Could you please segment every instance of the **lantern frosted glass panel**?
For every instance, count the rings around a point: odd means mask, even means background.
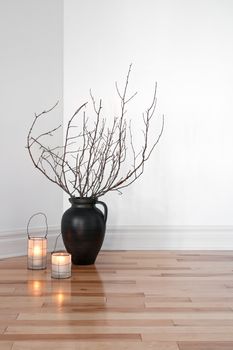
[[[54,278],[60,279],[67,278],[71,277],[71,256],[69,253],[65,252],[57,252],[52,254],[52,270],[51,277]]]
[[[42,269],[46,269],[47,261],[47,238],[41,237],[31,237],[29,238],[28,239],[28,269],[38,270]]]

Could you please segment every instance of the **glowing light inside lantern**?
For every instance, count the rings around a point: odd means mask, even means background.
[[[33,255],[36,256],[41,256],[42,254],[41,255],[42,251],[41,248],[39,246],[35,246],[33,249]]]

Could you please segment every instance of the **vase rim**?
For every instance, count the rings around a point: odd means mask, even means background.
[[[70,203],[75,204],[93,204],[97,202],[98,198],[94,197],[70,197],[69,199]]]

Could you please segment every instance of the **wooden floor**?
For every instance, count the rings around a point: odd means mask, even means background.
[[[123,251],[119,252],[101,252],[95,266],[73,267],[71,280],[52,280],[50,276],[50,267],[42,271],[30,271],[26,269],[26,257],[0,260],[0,350],[51,350],[94,350],[133,350],[146,349],[153,350],[233,350],[233,252],[207,251],[203,252],[145,251]]]

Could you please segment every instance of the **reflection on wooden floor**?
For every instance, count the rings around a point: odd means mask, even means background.
[[[95,266],[72,267],[72,278],[64,280],[52,280],[50,276],[50,265],[47,270],[37,271],[26,270],[26,257],[0,260],[0,350],[48,350],[52,349],[69,350],[137,350],[141,349],[166,350],[233,350],[233,251],[181,251],[177,252],[171,251],[103,251],[99,256]]]

